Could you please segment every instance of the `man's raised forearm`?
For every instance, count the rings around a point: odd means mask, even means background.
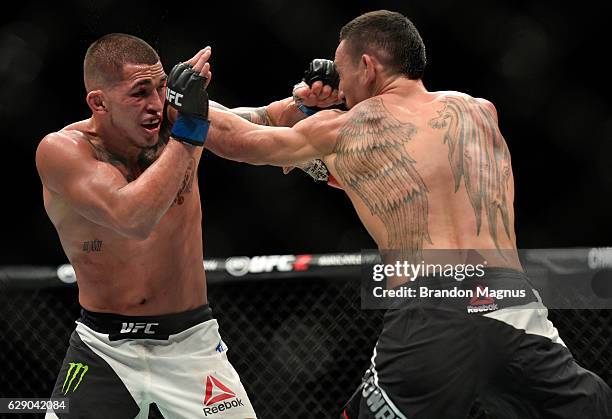
[[[192,164],[195,170],[195,160],[197,156],[197,148],[174,140],[170,140],[157,160],[150,166],[134,181],[119,189],[115,207],[117,221],[121,227],[122,233],[135,238],[144,239],[148,237],[159,221],[168,210],[174,201],[184,181],[186,172]]]
[[[170,135],[170,139],[160,157],[135,181],[120,189],[120,195],[124,195],[118,202],[129,202],[122,207],[124,217],[129,217],[130,225],[139,236],[147,238],[171,205],[184,181],[189,165],[195,168],[194,156],[197,150],[192,146],[203,146],[209,126],[208,117],[209,101],[205,82],[210,78],[209,65],[207,61],[210,56],[210,49],[205,48],[189,61],[175,65],[167,77],[166,91],[169,106],[177,111]]]

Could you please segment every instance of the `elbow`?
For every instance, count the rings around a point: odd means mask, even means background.
[[[133,240],[139,241],[143,241],[148,239],[151,235],[154,229],[153,227],[145,226],[136,226],[129,229],[125,229],[123,233],[127,237]]]
[[[114,226],[114,230],[121,235],[128,239],[138,241],[143,241],[149,238],[152,234],[157,223],[148,220],[131,218],[131,219],[115,220]]]
[[[143,241],[148,239],[151,235],[155,227],[146,225],[141,223],[142,224],[127,225],[117,226],[115,229],[116,232],[128,239],[138,241]]]
[[[131,240],[142,241],[147,239],[151,236],[163,214],[150,208],[141,202],[136,203],[133,197],[125,196],[120,190],[117,199],[113,201],[114,205],[110,205],[106,210],[103,218],[106,220],[105,224],[117,233],[126,238]]]

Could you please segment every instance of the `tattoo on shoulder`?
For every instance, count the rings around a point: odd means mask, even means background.
[[[95,240],[85,241],[84,240],[82,250],[87,253],[94,252],[101,252],[102,250],[102,246],[103,242],[101,240],[93,239]]]
[[[444,141],[448,146],[448,157],[455,181],[455,193],[459,189],[462,179],[476,218],[477,234],[480,235],[483,209],[489,223],[489,232],[497,248],[500,248],[497,233],[498,217],[499,215],[507,236],[511,237],[510,230],[509,209],[506,192],[510,175],[510,156],[506,143],[498,129],[496,119],[492,112],[475,99],[449,96],[444,101],[442,109],[438,111],[438,116],[429,121],[429,126],[435,129],[445,129]]]
[[[373,99],[363,103],[340,130],[336,147],[336,156],[335,165],[340,178],[347,185],[361,198],[372,214],[379,218],[387,230],[387,248],[407,251],[409,257],[420,257],[425,242],[432,243],[428,231],[428,210],[427,187],[416,168],[416,162],[407,151],[405,145],[414,138],[417,132],[415,124],[399,122],[385,107],[382,99]]]

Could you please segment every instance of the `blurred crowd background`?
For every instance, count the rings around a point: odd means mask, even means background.
[[[288,95],[312,58],[333,58],[341,26],[363,12],[384,8],[405,13],[419,29],[427,47],[428,65],[424,81],[428,90],[457,90],[490,100],[497,106],[501,129],[511,151],[516,185],[516,215],[518,246],[524,248],[610,245],[612,203],[609,198],[612,185],[612,119],[607,59],[609,14],[596,2],[560,3],[549,1],[522,2],[500,1],[355,1],[349,2],[260,0],[245,2],[154,3],[99,0],[38,3],[31,1],[13,3],[14,12],[0,16],[0,90],[2,213],[2,241],[0,264],[60,264],[66,260],[54,229],[44,212],[40,184],[34,164],[35,146],[46,134],[89,116],[82,79],[82,60],[89,43],[109,32],[126,32],[145,39],[158,50],[166,70],[208,44],[213,47],[211,98],[227,106],[260,106]],[[204,218],[205,256],[210,257],[310,252],[356,251],[374,246],[342,192],[314,182],[297,171],[285,176],[279,168],[250,166],[224,160],[206,152],[199,173]]]

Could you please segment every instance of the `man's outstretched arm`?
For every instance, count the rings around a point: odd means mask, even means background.
[[[232,113],[212,108],[210,112],[211,125],[207,142],[207,147],[216,154],[225,158],[257,165],[267,164],[281,166],[293,165],[313,159],[323,157],[333,153],[338,129],[343,122],[345,113],[338,111],[323,111],[298,123],[293,128],[283,127],[268,127],[254,124]]]
[[[219,103],[211,101],[209,107],[233,113],[252,123],[265,126],[292,127],[307,116],[298,108],[292,98],[286,98],[281,100],[273,102],[268,105],[260,107],[245,107],[229,108]]]
[[[292,127],[299,122],[303,120],[308,116],[299,106],[304,105],[308,107],[316,107],[323,108],[342,103],[338,96],[338,90],[328,85],[324,85],[321,81],[317,81],[310,87],[303,82],[295,86],[293,94],[294,96],[273,102],[268,105],[260,107],[245,107],[229,108],[217,102],[210,101],[210,107],[231,112],[243,118],[248,121],[258,125],[282,127]]]

